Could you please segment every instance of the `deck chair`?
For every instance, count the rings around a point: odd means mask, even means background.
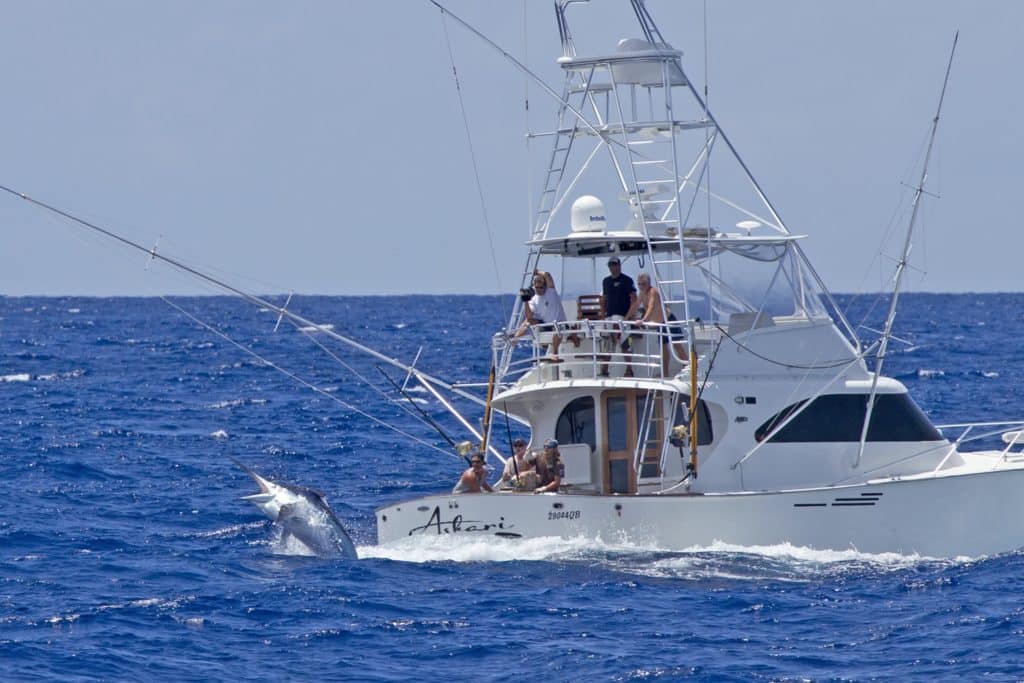
[[[601,295],[593,294],[591,295],[581,295],[577,297],[577,320],[602,320],[606,317]]]

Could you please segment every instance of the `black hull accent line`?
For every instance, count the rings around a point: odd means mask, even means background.
[[[793,506],[797,508],[813,508],[840,507],[867,507],[874,506],[881,498],[883,494],[880,492],[862,492],[859,497],[837,497],[830,503],[794,503]]]

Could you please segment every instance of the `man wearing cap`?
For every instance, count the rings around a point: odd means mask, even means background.
[[[517,437],[512,443],[513,453],[506,461],[503,473],[501,477],[500,483],[505,484],[510,482],[514,482],[522,475],[532,470],[533,465],[527,457],[528,453],[526,440]]]
[[[536,460],[536,469],[538,476],[538,486],[533,493],[554,492],[558,491],[565,472],[564,465],[560,460],[560,454],[558,450],[558,441],[554,439],[548,439],[544,444],[544,452]]]
[[[629,276],[622,273],[620,260],[616,255],[608,259],[609,275],[602,280],[602,306],[605,312],[606,319],[615,320],[631,320],[636,314],[639,303],[637,292],[634,282]],[[630,348],[629,335],[621,335],[619,348],[623,354],[627,354]],[[626,360],[626,369],[624,375],[628,377],[633,375],[632,368],[627,355]],[[608,366],[602,365],[601,376],[608,376]]]

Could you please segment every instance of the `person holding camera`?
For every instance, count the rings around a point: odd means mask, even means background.
[[[524,311],[526,319],[514,337],[519,338],[526,332],[530,325],[545,324],[552,324],[567,321],[560,297],[555,287],[553,277],[546,271],[536,270],[533,279],[533,295],[526,301],[530,288],[521,290],[520,295],[524,302]],[[558,353],[561,342],[561,336],[556,329],[551,339],[551,360],[558,360]]]

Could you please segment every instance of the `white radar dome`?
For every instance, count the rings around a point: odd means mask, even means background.
[[[605,230],[607,224],[604,205],[596,196],[584,195],[574,201],[571,208],[571,232],[589,232]]]

